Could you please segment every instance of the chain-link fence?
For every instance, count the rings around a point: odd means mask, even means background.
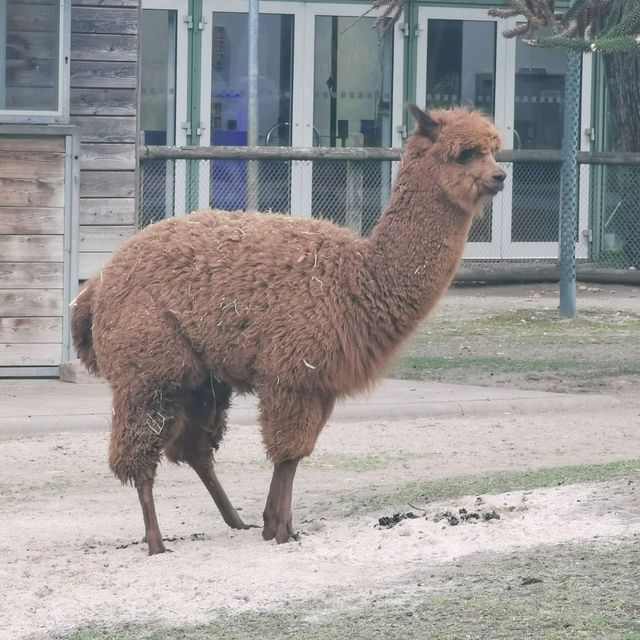
[[[362,160],[324,159],[315,161],[309,160],[177,159],[149,159],[142,163],[141,205],[139,211],[139,226],[145,226],[165,217],[184,214],[197,209],[206,208],[229,210],[254,209],[292,215],[328,219],[339,225],[351,227],[358,234],[366,236],[375,225],[390,196],[393,174],[398,162],[384,159]]]
[[[593,260],[599,264],[616,268],[640,268],[640,164],[636,165],[593,165],[592,170],[592,196],[593,210],[600,215],[594,216],[594,245]]]
[[[142,154],[141,193],[138,225],[142,227],[164,218],[206,208],[230,210],[255,209],[305,217],[324,218],[351,229],[360,235],[368,236],[388,202],[401,151],[386,149],[264,149],[230,148],[182,149],[145,147]],[[508,177],[505,190],[488,204],[484,217],[474,223],[466,258],[488,260],[557,260],[560,220],[560,154],[555,152],[503,152],[498,158]],[[576,255],[599,266],[613,268],[640,268],[640,155],[580,154],[579,197]]]

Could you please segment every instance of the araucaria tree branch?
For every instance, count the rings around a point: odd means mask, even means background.
[[[546,47],[561,47],[575,49],[587,52],[601,52],[640,51],[640,2],[636,0],[573,0],[568,9],[561,11],[555,9],[555,0],[505,0],[510,8],[490,9],[489,14],[496,17],[505,18],[521,17],[524,22],[503,32],[505,37],[525,36],[533,44]],[[543,27],[551,31],[551,36],[535,37]]]

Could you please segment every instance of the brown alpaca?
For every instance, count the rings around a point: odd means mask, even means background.
[[[232,391],[258,394],[262,434],[268,456],[275,466],[264,512],[263,538],[281,543],[295,537],[291,516],[292,487],[298,461],[311,453],[337,399],[367,388],[382,374],[398,347],[428,314],[450,283],[460,259],[472,220],[482,214],[484,201],[502,188],[505,175],[492,156],[499,147],[499,133],[485,116],[464,109],[425,112],[410,105],[418,125],[407,143],[390,202],[371,238],[361,239],[327,222],[256,213],[205,211],[163,221],[145,229],[122,246],[100,273],[90,279],[75,303],[73,314],[73,339],[83,364],[109,381],[114,395],[109,464],[119,480],[136,484],[142,508],[149,554],[165,552],[151,493],[156,469],[162,451],[170,461],[190,463],[209,490],[225,521],[233,528],[246,528],[214,474],[212,453],[224,435]]]

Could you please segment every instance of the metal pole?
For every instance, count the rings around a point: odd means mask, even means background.
[[[0,2],[0,25],[2,25],[2,29],[0,29],[0,50],[4,55],[6,51],[6,36],[7,14],[7,4],[4,0]],[[5,109],[6,107],[6,63],[0,64],[0,108]]]
[[[254,147],[258,145],[258,36],[259,12],[259,0],[249,0],[248,31],[248,147]],[[247,175],[247,210],[258,210],[258,165],[256,161],[249,161]]]
[[[561,174],[560,225],[560,252],[559,263],[560,271],[560,316],[571,318],[576,315],[576,273],[575,246],[577,230],[578,180],[578,168],[577,161],[580,114],[580,87],[581,53],[570,50],[567,53],[567,62],[565,82],[564,125],[562,148],[563,156]]]

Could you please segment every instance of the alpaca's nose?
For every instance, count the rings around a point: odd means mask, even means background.
[[[506,178],[506,174],[504,171],[500,170],[499,172],[493,174],[493,179],[497,182],[503,183]]]

